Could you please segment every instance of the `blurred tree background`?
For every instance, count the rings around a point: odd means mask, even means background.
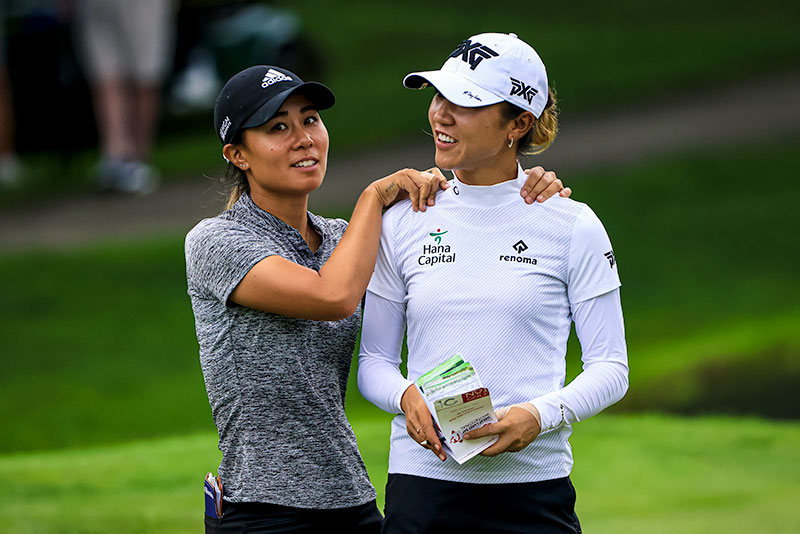
[[[630,394],[608,412],[575,426],[573,440],[579,516],[587,532],[798,532],[800,523],[787,504],[800,499],[800,423],[800,280],[798,142],[797,133],[717,148],[688,147],[642,161],[600,165],[563,178],[601,217],[612,239],[621,274],[631,372]],[[429,93],[404,90],[400,82],[407,71],[435,69],[462,38],[485,31],[514,32],[538,49],[566,115],[588,116],[674,97],[674,103],[709,90],[800,71],[797,4],[788,2],[631,1],[496,5],[478,1],[402,2],[300,0],[268,3],[238,2],[234,6],[277,10],[236,20],[237,10],[218,2],[184,2],[175,73],[165,93],[165,112],[154,158],[166,183],[219,173],[220,159],[207,99],[229,75],[269,54],[304,75],[327,83],[337,95],[337,105],[324,115],[338,159],[424,138]],[[80,246],[19,248],[0,252],[0,415],[7,430],[0,444],[0,473],[8,482],[0,492],[0,510],[17,532],[80,532],[192,532],[200,529],[201,477],[218,464],[219,454],[198,360],[192,315],[185,287],[182,239],[187,229],[154,237],[104,240]],[[0,192],[0,210],[89,193],[96,151],[91,130],[65,144],[39,145],[24,119],[21,149],[30,179],[18,189]],[[388,449],[388,416],[362,399],[353,380],[348,393],[348,411],[375,486],[382,497]],[[580,372],[579,345],[572,339],[568,365],[570,377]],[[742,130],[765,96],[754,93],[751,107],[741,110]],[[233,28],[248,39],[225,42]],[[22,99],[20,116],[37,116]],[[322,214],[348,217],[339,205]],[[264,34],[269,16],[280,23]],[[11,78],[16,89],[31,81]]]

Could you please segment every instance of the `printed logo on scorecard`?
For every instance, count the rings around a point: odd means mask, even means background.
[[[470,65],[470,70],[475,70],[482,60],[499,56],[499,54],[487,46],[477,43],[472,43],[470,39],[466,39],[460,43],[456,49],[450,54],[450,58],[458,57],[460,56],[462,60]]]
[[[518,256],[500,254],[499,261],[519,263],[533,265],[537,265],[537,259],[526,256],[522,256],[522,253],[529,249],[523,240],[519,240],[511,247],[517,252]]]
[[[273,69],[269,69],[265,75],[263,79],[261,84],[262,88],[266,88],[270,86],[275,83],[286,81],[292,81],[291,77]]]
[[[533,98],[538,94],[538,90],[537,90],[532,86],[527,85],[523,82],[515,78],[511,77],[510,78],[512,85],[510,95],[513,96],[517,95],[527,100],[528,104],[531,104]]]

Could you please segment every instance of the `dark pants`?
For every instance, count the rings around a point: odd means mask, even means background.
[[[451,482],[400,474],[389,474],[386,490],[386,502],[383,534],[407,533],[420,534],[431,532],[473,532],[559,534],[564,533],[581,534],[581,527],[575,512],[575,491],[569,477],[539,482],[508,484],[472,484]]]
[[[378,534],[381,530],[382,517],[374,500],[362,506],[339,509],[303,509],[263,503],[231,503],[223,501],[223,519],[215,519],[205,516],[205,530],[206,534],[241,533],[280,533],[325,532],[336,530],[338,526],[346,533]]]

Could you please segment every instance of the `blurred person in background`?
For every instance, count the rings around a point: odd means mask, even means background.
[[[100,142],[101,158],[97,170],[98,185],[101,190],[140,194],[150,193],[157,187],[158,173],[149,163],[159,114],[162,82],[172,64],[174,42],[176,2],[172,0],[77,0],[76,25],[78,44],[91,87]]]
[[[438,71],[412,73],[403,80],[406,88],[434,87],[436,91],[428,110],[437,167],[454,171],[452,186],[437,197],[437,207],[423,217],[401,201],[384,214],[379,256],[365,301],[358,375],[359,388],[363,396],[388,412],[399,414],[392,422],[384,532],[484,531],[489,532],[582,532],[575,510],[575,492],[569,477],[573,461],[568,439],[573,425],[621,399],[628,387],[628,366],[617,270],[612,247],[601,222],[587,205],[559,197],[532,208],[520,201],[518,190],[526,178],[518,162],[521,154],[542,152],[554,140],[558,127],[555,96],[549,89],[545,67],[535,50],[513,34],[479,34],[463,41]],[[488,390],[499,421],[464,433],[465,440],[494,435],[498,441],[462,465],[446,458],[427,407],[412,381],[457,353],[472,364]],[[567,341],[573,320],[581,344],[583,371],[565,387]],[[407,326],[407,378],[400,371],[402,343]],[[431,262],[433,255],[447,256],[446,261]]]
[[[20,178],[20,165],[14,150],[14,119],[12,95],[7,68],[7,42],[5,25],[7,20],[7,8],[5,0],[0,0],[0,187],[7,187],[16,185]]]
[[[214,107],[215,126],[233,182],[227,210],[218,216],[201,221],[188,233],[185,245],[188,289],[194,314],[202,369],[223,456],[219,469],[223,489],[222,518],[205,516],[206,532],[256,532],[323,531],[335,525],[347,532],[380,532],[382,519],[375,503],[375,493],[358,450],[355,436],[345,414],[345,392],[361,316],[361,302],[375,264],[383,209],[408,194],[414,210],[424,211],[433,204],[437,189],[449,187],[437,168],[425,173],[406,168],[370,184],[360,196],[349,221],[319,217],[307,211],[309,194],[320,186],[326,173],[329,136],[318,112],[334,105],[334,94],[322,84],[302,81],[296,74],[278,67],[255,65],[233,76],[221,90]],[[547,197],[562,189],[558,180],[537,171],[526,186],[533,197]]]

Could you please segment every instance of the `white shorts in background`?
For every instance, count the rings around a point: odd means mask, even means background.
[[[79,0],[79,7],[77,15],[78,43],[89,77],[93,80],[105,78],[127,78],[143,84],[157,84],[162,80],[171,64],[175,31],[175,2],[171,0]]]

